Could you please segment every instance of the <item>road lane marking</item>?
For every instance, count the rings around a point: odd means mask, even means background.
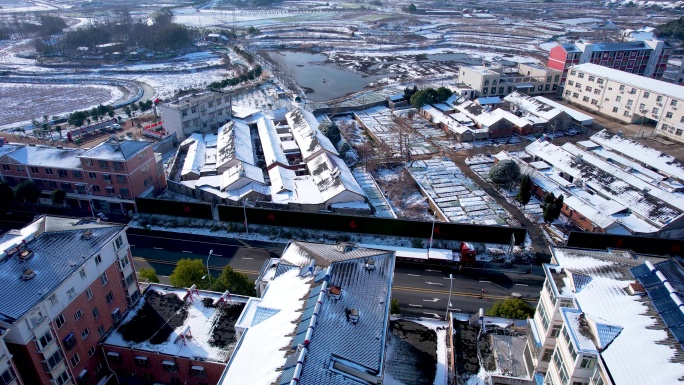
[[[423,299],[424,302],[432,302],[434,303],[440,300],[439,298],[434,298],[432,299]]]
[[[530,285],[526,284],[514,284],[517,286],[523,286],[527,287]]]
[[[423,312],[423,314],[431,315],[435,318],[437,318],[441,319],[442,317],[439,315],[435,313],[427,312]]]
[[[421,276],[417,274],[413,274],[409,273],[406,275],[415,277],[419,277]]]
[[[221,257],[223,256],[220,254],[212,254],[212,256]]]
[[[426,284],[431,285],[435,285],[442,286],[442,283],[426,282]]]
[[[194,253],[191,251],[181,251],[184,253]]]
[[[248,260],[252,260],[254,258],[250,257],[242,257],[242,259]]]
[[[422,307],[422,305],[412,304],[408,304],[408,306],[413,307]]]
[[[491,283],[491,281],[485,280],[481,280],[478,282],[483,283]]]
[[[460,297],[483,298],[499,300],[505,300],[511,297],[508,295],[497,295],[487,294],[483,296],[483,294],[478,292],[476,293],[472,293],[452,291],[451,294],[453,298],[455,296]],[[449,290],[439,290],[427,288],[419,288],[400,286],[393,286],[391,290],[414,292],[424,293],[428,294],[432,294],[449,295]],[[536,298],[521,298],[529,303],[538,304],[538,299]]]
[[[430,272],[440,272],[442,271],[430,269],[425,269],[425,271]]]
[[[158,250],[163,250],[163,248],[157,247],[153,247],[153,249]]]
[[[129,247],[137,247],[135,245],[129,244]]]

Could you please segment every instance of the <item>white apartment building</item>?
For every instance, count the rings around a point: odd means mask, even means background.
[[[656,124],[655,132],[659,134],[678,141],[684,141],[684,87],[679,85],[665,82],[590,63],[584,63],[570,68],[563,96],[565,100],[586,109],[620,121],[626,123],[651,122]]]
[[[682,352],[684,316],[680,296],[684,276],[681,265],[675,260],[662,258],[654,263],[625,251],[599,251],[568,248],[553,248],[552,264],[544,264],[546,277],[535,316],[528,321],[528,339],[524,354],[525,363],[538,384],[551,385],[618,385],[677,384],[684,375]]]
[[[187,95],[170,102],[159,105],[158,110],[164,123],[164,128],[170,133],[175,133],[179,139],[183,139],[193,133],[207,134],[215,131],[229,120],[231,116],[231,100],[229,95],[217,92],[207,91],[202,93]]]
[[[501,65],[489,66],[461,66],[459,76],[459,82],[473,89],[475,97],[492,96],[504,96],[516,91],[522,93],[534,95],[553,93],[557,92],[560,83],[562,71],[557,70],[533,64],[519,64],[515,67],[506,67]]]

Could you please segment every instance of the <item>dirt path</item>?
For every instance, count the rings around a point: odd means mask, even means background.
[[[517,220],[525,227],[531,239],[533,248],[533,252],[539,252],[546,253],[548,250],[548,244],[538,227],[523,214],[516,205],[510,203],[493,187],[488,183],[480,178],[465,162],[467,156],[458,154],[450,150],[447,155],[459,168],[462,172],[472,180],[483,190],[512,215]]]

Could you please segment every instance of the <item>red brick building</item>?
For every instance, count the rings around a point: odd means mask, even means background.
[[[103,350],[110,368],[115,373],[121,385],[149,385],[157,383],[176,385],[214,385],[218,383],[237,344],[235,325],[249,298],[206,291],[188,290],[153,283],[147,290],[138,305],[127,313],[118,328],[110,333],[103,343]]]
[[[120,318],[129,306],[136,302],[140,293],[125,232],[125,226],[87,220],[44,216],[20,230],[6,233],[0,239],[0,248],[5,250],[0,257],[0,284],[4,289],[0,294],[0,327],[9,330],[4,339],[20,382],[24,384],[95,384],[108,374],[98,342]]]
[[[585,43],[581,42],[558,45],[550,50],[547,67],[563,71],[561,83],[565,82],[567,75],[567,69],[571,66],[586,63],[591,63],[623,71],[657,79],[662,79],[672,48],[666,42],[659,40],[610,43]]]
[[[142,141],[110,139],[88,150],[42,146],[5,144],[0,147],[0,178],[13,187],[26,180],[32,180],[45,194],[59,189],[67,193],[66,203],[70,206],[89,210],[91,206],[98,212],[125,214],[136,211],[134,198],[140,196],[155,196],[166,188],[166,181],[162,167],[161,158],[155,155],[152,142]]]

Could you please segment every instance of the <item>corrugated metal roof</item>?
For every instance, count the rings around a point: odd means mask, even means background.
[[[19,318],[51,293],[69,276],[79,269],[81,265],[108,243],[120,232],[124,230],[125,226],[116,224],[106,224],[78,225],[72,230],[60,230],[74,224],[74,219],[50,217],[47,229],[38,235],[34,240],[28,241],[26,245],[33,253],[33,257],[27,260],[21,260],[16,256],[9,257],[0,262],[0,286],[4,288],[0,292],[0,316],[10,323]],[[21,274],[27,269],[32,269],[36,276],[29,280],[20,280]],[[83,239],[84,228],[89,230],[93,233],[91,239]]]
[[[119,141],[117,140],[108,140],[82,153],[80,157],[108,160],[126,160],[130,159],[134,156],[148,147],[153,145],[153,142],[148,141],[128,140]]]
[[[251,326],[254,326],[266,320],[279,312],[279,310],[278,309],[274,309],[262,307],[257,307]]]
[[[305,263],[301,264],[301,261],[289,261],[303,266],[313,259],[319,267],[328,267],[331,263],[363,258],[364,259],[376,256],[386,255],[388,251],[357,247],[352,244],[348,244],[349,249],[338,249],[337,245],[314,243],[298,241],[294,241],[293,246],[297,247],[300,255],[304,258]],[[286,254],[283,258],[289,258]]]

